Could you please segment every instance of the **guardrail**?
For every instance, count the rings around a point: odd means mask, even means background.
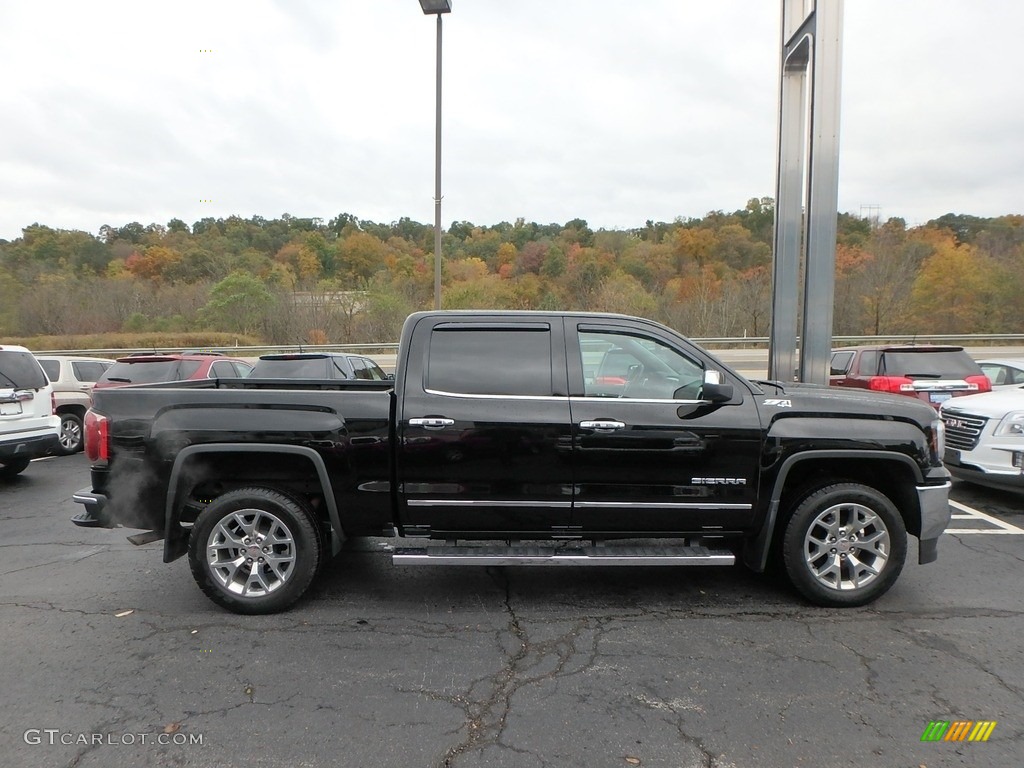
[[[833,336],[833,347],[874,344],[947,344],[967,347],[1013,345],[1024,345],[1024,334],[930,334],[866,336]],[[398,342],[380,342],[376,343],[308,345],[272,345],[209,347],[202,350],[240,357],[257,357],[262,354],[275,353],[329,351],[392,354],[397,353]],[[770,337],[707,337],[691,339],[696,343],[706,348],[742,348],[759,349],[768,347]],[[118,357],[135,353],[160,352],[149,348],[123,348],[119,349],[41,350],[36,354],[50,354]]]

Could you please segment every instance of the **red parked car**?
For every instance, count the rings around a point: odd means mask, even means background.
[[[980,367],[960,346],[877,345],[841,348],[832,351],[830,366],[830,384],[834,386],[851,387],[911,396],[927,402],[937,408],[942,403],[954,397],[992,391],[992,384]]]
[[[120,358],[109,368],[95,384],[96,389],[133,384],[140,384],[210,378],[234,378],[247,377],[253,366],[243,359],[227,357],[219,353],[154,353],[150,354],[138,354]]]

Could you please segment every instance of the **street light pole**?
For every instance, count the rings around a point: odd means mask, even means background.
[[[419,0],[424,14],[433,14],[437,16],[436,65],[436,111],[435,134],[435,238],[434,310],[441,309],[441,246],[442,234],[441,211],[441,142],[442,92],[442,14],[451,12],[451,0]]]

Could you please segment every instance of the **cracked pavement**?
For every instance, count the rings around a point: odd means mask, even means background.
[[[293,610],[274,616],[242,618],[213,606],[193,583],[185,560],[163,565],[159,543],[134,548],[122,532],[75,528],[70,494],[89,482],[82,455],[37,461],[14,483],[0,484],[0,685],[5,705],[0,724],[0,762],[4,767],[265,766],[422,766],[426,767],[613,766],[748,768],[767,766],[1013,766],[1024,757],[1024,600],[1020,593],[1024,536],[943,537],[937,564],[908,563],[895,589],[871,607],[843,610],[812,609],[775,581],[737,569],[396,567],[376,543],[346,549]],[[921,743],[920,736],[930,720],[998,720],[987,743]],[[956,487],[953,495],[1020,526],[1024,504],[1000,495],[987,508],[985,492]],[[92,734],[104,743],[59,743]],[[154,743],[160,735],[203,743]],[[28,729],[40,730],[39,744],[25,743]]]

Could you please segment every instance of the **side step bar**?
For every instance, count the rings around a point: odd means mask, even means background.
[[[563,548],[521,545],[501,546],[462,546],[438,545],[421,548],[397,548],[392,557],[393,563],[401,565],[460,565],[565,566],[636,566],[640,565],[687,566],[713,566],[734,565],[736,557],[730,550],[711,550],[703,546],[678,546],[664,547],[614,546]]]

